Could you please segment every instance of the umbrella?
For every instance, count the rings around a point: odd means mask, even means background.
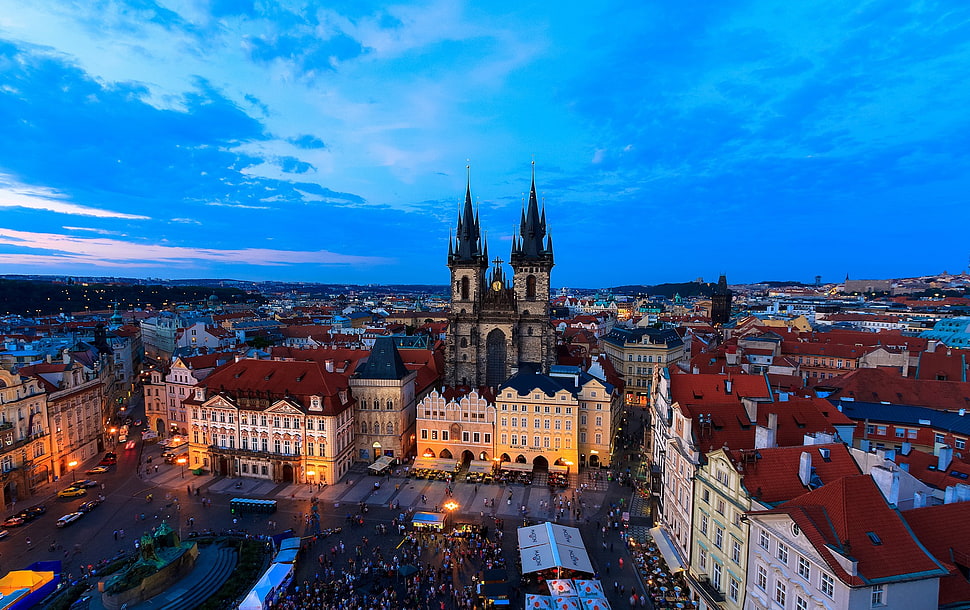
[[[536,595],[532,594],[526,594],[526,610],[554,610],[551,596]]]
[[[597,598],[581,598],[585,610],[610,610],[611,608],[606,599],[601,597]]]
[[[559,610],[582,610],[579,603],[578,598],[572,597],[558,597],[554,599],[555,607]]]
[[[601,598],[605,597],[604,591],[601,582],[597,580],[577,580],[579,579],[573,581],[579,596],[585,598]]]
[[[557,596],[576,596],[577,594],[571,579],[554,579],[547,581],[547,585],[552,595]]]
[[[411,565],[403,565],[398,568],[398,573],[402,576],[408,576],[414,574],[419,570],[415,566]]]

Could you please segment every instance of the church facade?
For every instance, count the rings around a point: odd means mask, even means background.
[[[514,236],[509,263],[513,271],[512,278],[506,278],[501,258],[489,261],[488,246],[482,235],[478,217],[473,208],[469,183],[466,188],[465,202],[457,222],[457,232],[449,240],[448,266],[451,273],[451,307],[446,348],[447,372],[446,383],[451,386],[489,387],[496,388],[519,371],[547,373],[555,360],[555,334],[550,322],[550,300],[551,272],[554,262],[552,239],[547,234],[544,207],[540,212],[533,173],[528,205],[522,213],[518,235]]]

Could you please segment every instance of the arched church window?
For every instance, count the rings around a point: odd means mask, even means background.
[[[394,407],[392,399],[388,399],[386,402],[386,406],[387,410],[393,410]]]
[[[375,422],[373,428],[373,434],[378,435],[380,434],[381,426],[380,422]]]
[[[526,299],[531,300],[535,300],[536,296],[536,279],[534,275],[529,275],[526,280]]]
[[[533,327],[529,326],[531,327],[528,327],[527,332],[528,336],[533,336]]]
[[[462,348],[466,348],[468,346],[468,342],[467,339],[468,338],[462,337],[460,341],[460,344]]]
[[[461,298],[466,301],[469,297],[469,279],[467,276],[463,276],[461,280]]]
[[[368,430],[367,423],[365,422],[361,422],[360,428],[361,432],[361,434],[367,434],[367,428]]]
[[[385,424],[385,434],[394,434],[394,424],[391,422],[389,422]]]

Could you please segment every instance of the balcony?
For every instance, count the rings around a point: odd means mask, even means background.
[[[38,433],[13,442],[9,444],[4,443],[0,444],[0,455],[11,452],[24,447],[30,443],[47,435],[46,433]]]

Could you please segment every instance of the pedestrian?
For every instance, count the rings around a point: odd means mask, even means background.
[[[113,534],[115,542],[116,541],[118,540],[118,530],[114,530]]]
[[[622,571],[624,562],[622,557],[621,556],[618,560],[618,564],[620,571],[621,569]]]
[[[190,495],[191,495],[192,492],[191,485],[187,485],[187,494]]]
[[[30,537],[26,537],[25,541],[28,548],[30,548],[31,544],[31,540]]]

